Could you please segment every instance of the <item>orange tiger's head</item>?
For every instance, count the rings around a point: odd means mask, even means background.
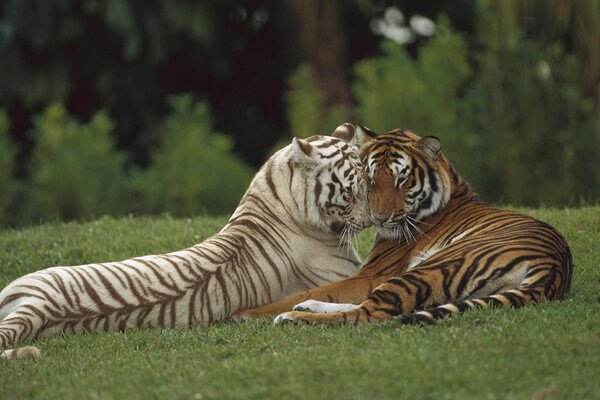
[[[367,196],[370,217],[381,235],[388,238],[400,238],[411,223],[425,219],[445,207],[450,198],[452,187],[452,172],[449,163],[441,153],[441,143],[438,138],[431,136],[421,137],[407,130],[399,129],[379,135],[360,125],[356,128],[355,138],[360,148],[360,155],[366,172],[368,189]]]

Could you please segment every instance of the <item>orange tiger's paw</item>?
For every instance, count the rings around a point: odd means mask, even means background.
[[[277,325],[288,324],[296,324],[299,322],[309,322],[308,317],[314,314],[310,312],[296,311],[291,311],[280,314],[274,319],[273,323]]]

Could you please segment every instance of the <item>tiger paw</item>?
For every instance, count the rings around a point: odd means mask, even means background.
[[[314,314],[313,313],[298,311],[290,311],[279,314],[273,321],[273,325],[279,325],[292,324],[297,325],[299,322],[312,323],[311,319]]]
[[[331,303],[314,300],[308,300],[294,306],[292,311],[300,311],[316,313],[329,313],[344,312],[348,311],[353,310],[360,306],[348,303]]]
[[[298,313],[293,311],[291,312],[285,312],[281,314],[280,314],[276,317],[275,318],[273,322],[275,325],[292,324],[297,324],[298,322],[294,316],[294,314]]]
[[[426,311],[420,311],[409,315],[402,318],[402,323],[409,325],[432,325],[436,323],[436,321],[433,317],[432,314]]]

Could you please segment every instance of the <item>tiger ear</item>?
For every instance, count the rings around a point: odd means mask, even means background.
[[[376,133],[365,127],[357,123],[355,131],[354,140],[355,145],[360,148],[363,145],[369,142],[377,137],[377,133]]]
[[[434,160],[437,160],[438,155],[441,150],[441,143],[440,139],[435,136],[425,136],[419,140],[415,143],[415,147],[422,151],[428,155]]]
[[[332,134],[331,136],[344,140],[346,143],[350,143],[352,140],[355,134],[355,129],[353,125],[349,123],[343,123],[342,125],[338,126]]]
[[[291,147],[292,153],[292,157],[295,161],[303,163],[307,162],[312,161],[312,157],[314,150],[312,145],[308,142],[304,140],[296,138],[293,138]]]

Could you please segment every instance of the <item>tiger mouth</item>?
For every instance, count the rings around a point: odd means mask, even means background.
[[[332,222],[329,227],[332,232],[337,234],[340,235],[343,233],[346,226],[347,225],[343,222],[337,221],[336,222]]]
[[[365,228],[365,227],[354,222],[350,221],[341,222],[343,221],[337,221],[330,224],[330,230],[335,233],[341,236],[346,236],[353,237]]]
[[[419,226],[420,221],[416,219],[414,214],[407,213],[401,217],[394,217],[393,221],[388,220],[382,223],[379,222],[375,224],[379,234],[389,239],[403,239],[407,241],[416,241],[419,237],[423,235],[423,231]]]

